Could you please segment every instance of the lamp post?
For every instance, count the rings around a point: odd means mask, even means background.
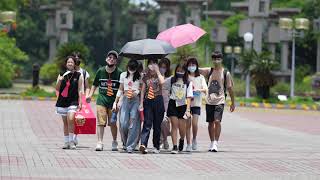
[[[207,65],[209,62],[209,48],[207,44],[207,41],[205,44],[205,58]],[[209,20],[208,19],[208,7],[209,5],[208,0],[207,0],[201,5],[205,6],[206,13],[205,16],[205,21]]]
[[[235,64],[236,58],[237,60],[237,55],[241,54],[241,52],[242,50],[240,46],[233,46],[235,47],[229,46],[225,46],[224,51],[226,54],[231,56],[231,73],[233,77],[234,74]]]
[[[252,47],[253,35],[251,32],[247,32],[244,34],[245,48],[247,50],[248,50],[252,51]],[[250,73],[248,69],[246,76],[246,91],[245,96],[246,98],[250,98]]]
[[[298,37],[302,37],[303,30],[308,30],[309,28],[309,20],[305,18],[298,18],[294,19],[286,18],[280,18],[279,21],[279,27],[287,32],[292,38],[292,58],[291,69],[290,88],[290,97],[293,98],[294,96],[295,76],[295,38]]]
[[[10,29],[14,29],[15,31],[16,25],[15,26],[16,18],[16,12],[12,11],[4,11],[0,12],[0,30],[7,33],[8,32],[12,30]]]

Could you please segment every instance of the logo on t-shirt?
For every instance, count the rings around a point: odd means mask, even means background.
[[[217,95],[221,94],[220,93],[221,87],[218,81],[216,80],[212,80],[209,86],[209,94],[211,94],[215,93]]]

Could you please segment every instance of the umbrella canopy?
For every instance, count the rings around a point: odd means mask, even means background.
[[[183,25],[175,26],[164,31],[158,34],[157,39],[165,41],[171,44],[174,48],[180,47],[184,45],[191,44],[195,42],[202,36],[206,33],[204,30],[198,27],[191,24],[185,24]]]
[[[160,40],[152,39],[142,39],[144,40],[139,40],[126,43],[122,48],[121,51],[119,55],[122,56],[130,58],[139,59],[143,59],[156,58],[158,59],[163,57],[167,55],[168,54],[176,52],[176,49],[168,43]]]

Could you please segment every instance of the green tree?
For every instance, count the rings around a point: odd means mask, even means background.
[[[20,67],[19,63],[23,63],[27,62],[28,58],[28,56],[18,48],[16,47],[14,39],[8,37],[7,35],[2,33],[1,35],[0,33],[0,88],[7,88],[12,86],[12,81],[13,79],[16,75],[16,70]]]

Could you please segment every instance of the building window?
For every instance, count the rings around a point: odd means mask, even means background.
[[[259,4],[259,11],[260,13],[264,13],[266,10],[266,2],[264,1],[260,1]]]
[[[174,24],[173,20],[174,22],[173,18],[167,18],[166,25],[167,28],[173,27],[174,25]]]
[[[61,13],[60,16],[61,19],[61,23],[62,25],[66,25],[67,23],[67,14],[65,13]]]

